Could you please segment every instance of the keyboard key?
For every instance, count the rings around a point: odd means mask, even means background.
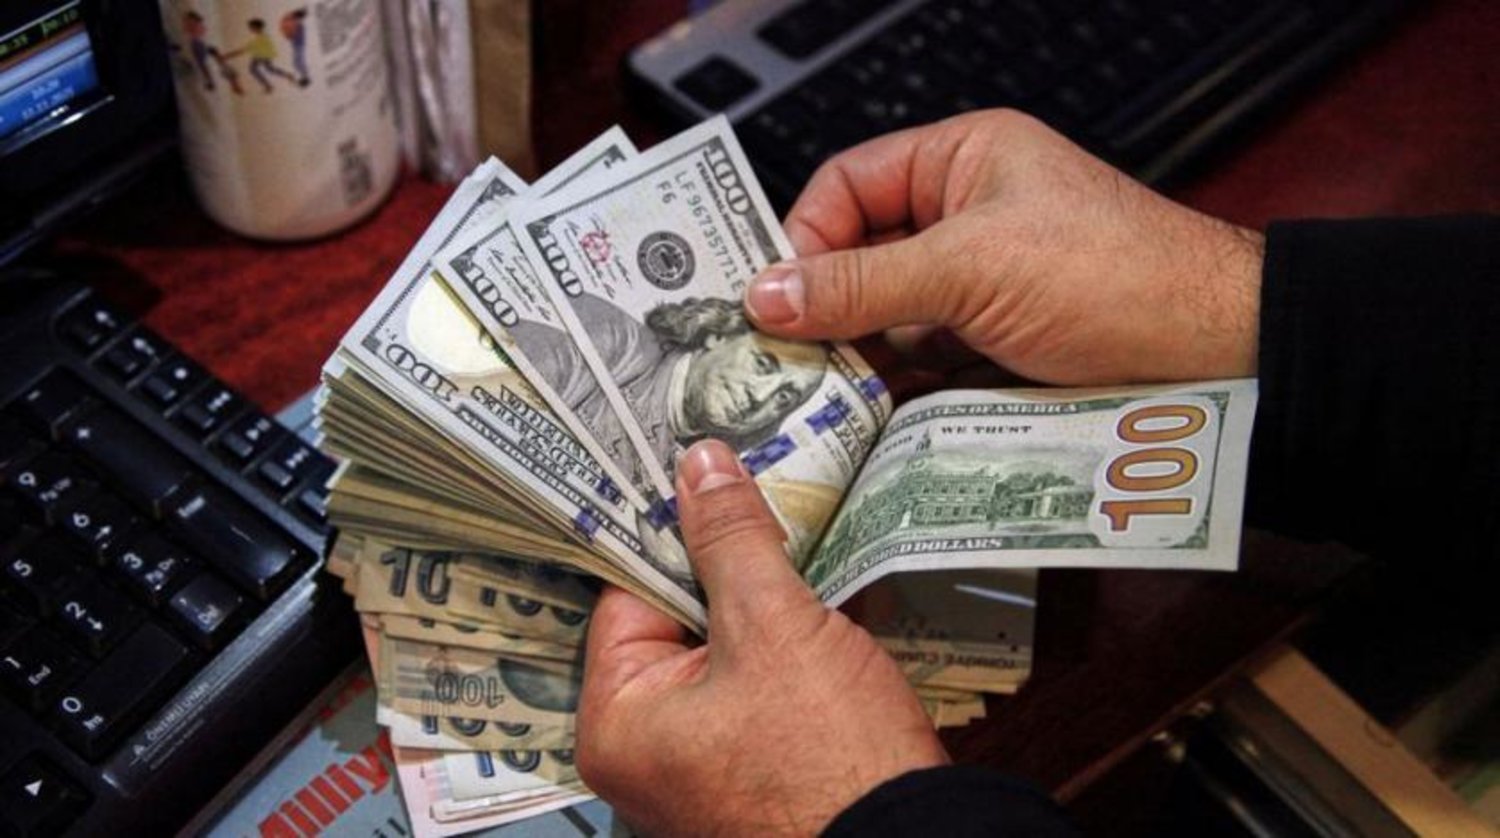
[[[48,628],[37,626],[22,634],[0,654],[0,681],[14,698],[33,712],[43,712],[56,698],[62,689],[85,670],[85,661],[60,638]]]
[[[244,402],[231,390],[220,383],[213,383],[191,398],[176,415],[178,423],[193,432],[201,439],[216,430],[238,412]]]
[[[103,366],[108,373],[122,381],[130,381],[170,353],[168,345],[141,326],[136,326],[128,332],[102,356]]]
[[[855,52],[838,64],[838,71],[843,77],[846,84],[851,84],[857,88],[874,89],[883,85],[886,78],[892,72],[893,66],[886,54],[880,49],[865,48]]]
[[[85,353],[92,353],[124,328],[128,319],[103,301],[89,301],[71,310],[60,319],[57,330],[74,346]]]
[[[50,372],[22,393],[17,402],[18,411],[46,438],[56,440],[58,427],[70,414],[86,405],[90,400],[90,392],[86,385],[73,373],[64,369],[57,369]]]
[[[129,586],[153,607],[160,607],[197,565],[186,551],[154,532],[148,532],[137,538],[115,558],[114,566],[128,581]]]
[[[761,86],[758,80],[740,67],[721,57],[713,56],[679,76],[673,83],[676,88],[706,109],[715,112],[724,110]]]
[[[24,838],[58,835],[81,813],[91,800],[87,792],[67,777],[51,761],[40,755],[31,755],[11,768],[0,779],[0,833]]]
[[[105,561],[129,536],[140,521],[130,507],[118,497],[105,491],[96,493],[71,506],[61,517],[63,529],[98,561]]]
[[[310,478],[325,477],[335,469],[335,463],[325,455],[295,437],[289,436],[271,452],[257,470],[262,481],[279,495],[283,495],[294,486]]]
[[[206,379],[207,375],[200,367],[184,358],[178,356],[167,360],[145,378],[138,387],[158,407],[165,409],[177,403]]]
[[[12,473],[6,485],[29,506],[38,520],[49,525],[57,523],[65,507],[79,502],[84,497],[97,490],[97,485],[74,457],[57,451],[46,451]]]
[[[109,479],[114,482],[127,498],[160,515],[159,504],[174,490],[186,483],[195,469],[165,443],[113,407],[102,406],[64,424],[63,440],[82,452]]]
[[[792,59],[802,59],[812,55],[838,38],[845,30],[847,23],[840,15],[829,14],[828,3],[804,2],[791,7],[772,18],[757,30],[756,35],[780,53]]]
[[[320,486],[310,486],[298,494],[296,501],[298,514],[316,526],[320,526],[327,523],[327,505],[328,493],[326,489]]]
[[[245,605],[243,597],[226,583],[210,573],[203,573],[190,582],[171,598],[170,608],[198,644],[208,650],[216,649],[230,636],[241,621],[240,617]]]
[[[191,549],[243,588],[264,601],[271,598],[293,568],[299,555],[291,543],[253,510],[238,499],[211,487],[201,487],[173,499],[167,514],[172,533]]]
[[[61,597],[65,595],[74,582],[74,577],[80,561],[77,552],[56,533],[47,533],[14,549],[0,569],[0,576],[32,612],[44,616],[52,613]]]
[[[96,657],[101,657],[119,641],[140,619],[140,614],[123,595],[106,587],[98,580],[94,579],[82,585],[61,600],[57,618],[65,633]]]
[[[917,26],[898,26],[886,31],[876,38],[875,42],[887,50],[897,62],[905,65],[922,59],[933,46],[933,39],[924,29]]]
[[[242,467],[249,463],[263,451],[280,439],[284,432],[273,420],[257,411],[251,410],[235,422],[218,440],[218,447],[236,467]]]
[[[267,459],[257,470],[263,482],[279,493],[284,493],[289,490],[295,481],[295,476],[274,459]]]
[[[88,759],[97,760],[106,754],[121,734],[143,715],[153,709],[164,694],[177,684],[189,659],[190,650],[157,625],[146,623],[136,630],[92,671],[71,687],[64,689],[52,706],[59,730],[68,743]]]
[[[145,366],[139,356],[125,348],[117,346],[105,353],[102,359],[104,368],[114,377],[126,381],[134,378]]]

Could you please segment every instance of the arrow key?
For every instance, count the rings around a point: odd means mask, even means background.
[[[89,795],[79,786],[66,777],[51,761],[35,753],[12,767],[0,780],[0,834],[24,836],[60,834],[67,825],[81,813],[90,801]]]
[[[66,633],[96,657],[104,656],[139,620],[140,615],[124,596],[106,587],[98,580],[92,580],[60,600],[57,619]]]

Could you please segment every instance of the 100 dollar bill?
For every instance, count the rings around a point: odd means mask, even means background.
[[[754,475],[788,535],[789,552],[799,561],[809,553],[867,454],[890,410],[882,382],[850,347],[779,340],[752,330],[741,305],[745,286],[758,271],[794,254],[726,121],[720,118],[686,131],[614,169],[606,182],[582,181],[512,212],[523,246],[577,347],[577,354],[555,353],[532,362],[589,367],[599,387],[577,393],[573,409],[585,416],[612,410],[620,416],[661,497],[672,498],[674,457],[697,439],[715,437],[731,444]],[[691,575],[684,557],[665,569],[690,586]],[[573,377],[572,369],[543,370],[550,380]]]
[[[558,530],[595,549],[701,624],[704,610],[696,591],[668,580],[648,558],[641,531],[654,529],[645,516],[631,505],[601,465],[554,414],[483,329],[435,276],[430,259],[436,252],[476,225],[468,222],[482,206],[494,208],[485,215],[490,219],[526,185],[496,161],[490,161],[462,184],[394,276],[341,342],[341,350],[360,374],[378,382],[390,395],[462,448],[479,457],[552,519]]]
[[[613,410],[581,416],[571,407],[574,391],[595,391],[599,385],[588,366],[533,362],[532,358],[577,351],[536,270],[524,253],[508,217],[475,230],[441,250],[434,260],[441,277],[572,432],[620,484],[620,488],[637,508],[645,512],[650,506],[646,496],[655,494],[649,476],[625,433],[623,423]],[[611,128],[534,184],[528,194],[545,196],[581,178],[606,176],[609,171],[637,153],[621,128]],[[555,376],[566,368],[571,377]]]
[[[958,568],[1064,566],[1235,569],[1237,562],[1249,441],[1257,393],[1254,379],[1123,389],[942,392],[907,403],[894,414],[804,576],[825,602],[836,605],[858,590],[891,572]]]

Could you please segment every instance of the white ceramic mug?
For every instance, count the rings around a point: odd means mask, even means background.
[[[245,235],[273,241],[315,238],[348,226],[378,206],[394,182],[398,167],[398,128],[390,90],[378,0],[161,0],[163,23],[171,51],[184,157],[202,207],[220,224]]]

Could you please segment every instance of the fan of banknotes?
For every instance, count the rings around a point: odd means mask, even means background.
[[[740,302],[751,276],[793,253],[727,122],[720,117],[639,153],[619,128],[607,131],[531,186],[491,159],[463,182],[325,366],[318,408],[324,447],[344,461],[332,484],[329,514],[341,533],[328,565],[356,600],[379,689],[379,722],[390,729],[408,809],[419,833],[440,835],[497,825],[575,803],[589,794],[571,764],[582,642],[600,581],[623,586],[699,633],[707,613],[678,532],[673,474],[677,454],[702,437],[726,440],[738,451],[786,534],[787,556],[828,605],[849,604],[906,672],[937,726],[964,724],[986,712],[981,693],[1013,692],[1028,676],[1038,566],[1235,568],[1247,449],[1256,393],[1253,380],[1103,390],[947,391],[916,399],[894,411],[879,377],[849,345],[781,341],[750,329]]]

